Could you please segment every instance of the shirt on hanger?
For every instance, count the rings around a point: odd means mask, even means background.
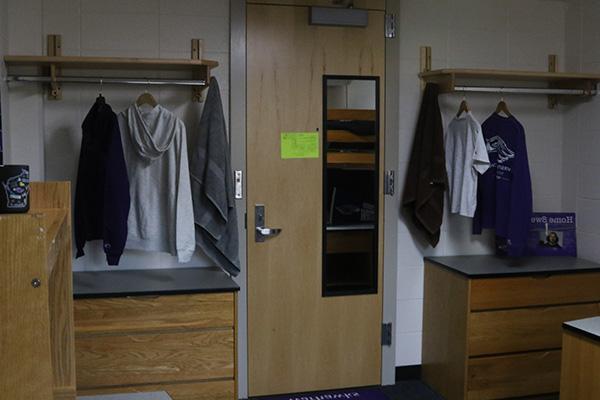
[[[189,262],[195,249],[194,224],[185,127],[182,121],[160,104],[148,111],[134,104],[118,115],[119,124],[123,135],[123,146],[130,184],[131,206],[128,221],[127,249],[168,252],[177,257],[179,262]]]
[[[82,125],[82,137],[74,205],[74,227],[77,258],[83,256],[86,241],[102,239],[108,265],[118,265],[127,237],[127,222],[130,205],[129,183],[117,117],[109,105],[99,98],[87,114]]]
[[[524,129],[517,119],[512,116],[504,117],[494,113],[481,125],[491,165],[489,169],[479,178],[478,189],[477,207],[473,222],[473,233],[478,234],[485,228],[495,229],[499,253],[506,254],[510,256],[524,256],[532,211],[532,192]]]
[[[445,137],[446,167],[448,176],[449,186],[450,212],[473,218],[477,203],[477,189],[478,175],[486,172],[490,165],[489,159],[481,127],[470,111],[461,116],[453,118],[448,127]]]

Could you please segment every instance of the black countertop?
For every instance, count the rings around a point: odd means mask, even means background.
[[[162,391],[160,392],[128,393],[105,395],[78,396],[77,395],[77,400],[172,400],[172,399],[167,392]]]
[[[595,317],[591,318],[583,319],[563,323],[563,328],[583,335],[591,339],[600,343],[600,317]]]
[[[485,278],[519,276],[540,275],[546,275],[566,273],[585,272],[600,272],[600,264],[578,258],[570,257],[532,257],[514,258],[500,257],[492,255],[477,255],[473,256],[457,256],[435,257],[426,257],[425,260],[437,265],[451,270],[471,278]]]
[[[239,286],[227,274],[217,267],[209,267],[205,268],[181,268],[138,270],[119,270],[84,272],[73,272],[73,291],[75,299],[86,298],[119,297],[142,295],[157,295],[203,293],[233,292],[239,290]]]

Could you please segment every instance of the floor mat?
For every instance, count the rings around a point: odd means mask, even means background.
[[[253,399],[260,400],[391,400],[383,392],[380,388],[361,388],[357,389],[348,389],[328,391],[284,395],[270,396],[254,397]]]

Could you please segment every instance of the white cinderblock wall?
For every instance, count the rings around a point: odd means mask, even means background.
[[[5,55],[8,42],[7,15],[7,0],[0,0],[0,59]],[[8,122],[8,94],[6,89],[4,64],[0,62],[0,107],[2,111],[2,122],[5,127]]]
[[[204,38],[204,58],[218,61],[221,65],[212,72],[219,79],[225,111],[228,115],[229,96],[229,1],[216,0],[3,0],[8,2],[8,26],[8,53],[17,55],[46,54],[46,34],[62,34],[63,55],[140,57],[159,58],[190,58],[191,38]],[[81,137],[80,125],[99,92],[96,85],[63,85],[63,101],[48,101],[40,85],[12,85],[9,94],[10,103],[9,120],[6,134],[7,162],[30,164],[33,179],[68,180],[75,182]],[[188,137],[193,137],[201,112],[201,104],[191,102],[191,89],[150,87],[150,91],[160,103],[183,119],[188,130]],[[120,268],[148,268],[185,266],[167,254],[126,251],[121,260]],[[103,94],[116,112],[122,111],[130,105],[145,88],[137,86],[112,86],[104,85]],[[107,269],[100,246],[86,244],[86,257],[76,260],[74,270]],[[200,266],[213,264],[199,253],[188,265]]]
[[[600,105],[600,98],[596,97],[588,102],[571,107],[565,119],[564,126],[565,137],[563,181],[565,181],[564,202],[577,212],[578,234],[578,253],[580,257],[600,262],[600,157]],[[600,36],[600,2],[593,0],[570,0],[567,22],[567,31],[568,61],[574,71],[600,73],[600,48],[597,43]]]
[[[400,44],[400,142],[399,189],[403,186],[420,100],[420,85],[417,75],[419,68],[419,46],[428,45],[432,47],[433,69],[458,67],[547,70],[547,54],[558,54],[559,68],[565,68],[565,21],[568,5],[562,0],[401,0],[399,36]],[[440,242],[435,249],[425,246],[411,230],[410,222],[403,221],[399,227],[396,359],[397,366],[421,364],[422,303],[423,293],[423,256],[486,253],[491,251],[491,235],[470,236],[471,222],[468,218],[446,215]],[[505,99],[511,111],[525,126],[534,195],[534,211],[562,211],[562,181],[561,177],[564,106],[554,110],[548,109],[546,96],[506,95]],[[468,94],[467,99],[476,117],[483,122],[494,110],[500,97],[490,94]],[[462,95],[444,95],[440,101],[446,125],[456,112]],[[570,135],[565,130],[565,139]]]

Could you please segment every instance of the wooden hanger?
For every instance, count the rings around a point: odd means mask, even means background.
[[[456,115],[456,118],[460,117],[460,115],[464,112],[466,113],[470,111],[469,108],[468,104],[465,98],[463,96],[463,99],[460,104],[459,107],[458,111]]]
[[[496,108],[495,112],[496,114],[500,114],[502,112],[507,116],[509,117],[512,116],[512,115],[508,109],[506,102],[505,102],[503,97],[502,96]]]
[[[151,93],[150,94],[147,88],[146,89],[144,93],[143,93],[137,98],[136,103],[138,107],[147,104],[153,107],[153,108],[157,106],[159,104],[158,103]]]

